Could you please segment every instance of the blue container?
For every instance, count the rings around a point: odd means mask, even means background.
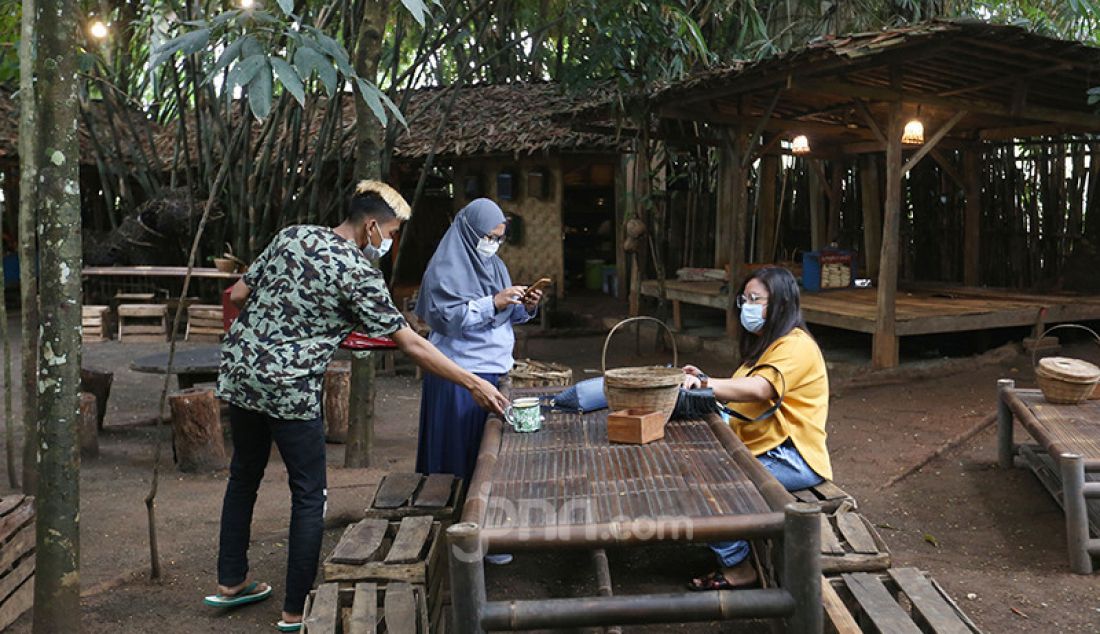
[[[4,255],[2,260],[3,264],[4,279],[5,287],[18,286],[20,281],[20,262],[17,254]]]
[[[847,250],[835,249],[824,249],[820,251],[806,252],[803,257],[802,283],[804,290],[811,292],[853,287],[857,269],[857,261],[855,252]],[[822,274],[825,267],[834,264],[839,264],[847,267],[847,284],[841,286],[827,284],[823,284]]]

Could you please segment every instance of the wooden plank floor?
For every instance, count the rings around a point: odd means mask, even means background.
[[[922,284],[911,288],[900,288],[896,300],[897,335],[901,336],[965,331],[1004,327],[1033,325],[1038,320],[1040,310],[1045,309],[1044,324],[1100,319],[1100,296],[1045,295],[989,289]],[[802,307],[807,322],[867,333],[875,333],[877,289],[852,288],[818,293],[803,292]],[[665,294],[669,299],[716,308],[725,308],[727,299],[719,282],[691,282],[669,281],[665,283]],[[642,293],[649,296],[659,296],[659,287],[655,280],[643,282]]]

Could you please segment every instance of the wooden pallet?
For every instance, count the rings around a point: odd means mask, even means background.
[[[365,517],[398,520],[407,516],[430,516],[437,520],[448,524],[456,520],[456,514],[460,511],[464,494],[463,481],[450,474],[437,474],[425,475],[413,473],[395,473],[384,476],[374,493],[365,512]]]
[[[820,484],[810,488],[790,492],[801,502],[814,503],[820,504],[824,513],[833,513],[843,504],[847,502],[849,510],[858,510],[858,505],[855,499],[849,494],[829,480],[825,480]]]
[[[187,327],[184,340],[219,341],[224,334],[223,315],[223,308],[219,305],[194,304],[187,307],[188,319]]]
[[[823,581],[823,600],[826,624],[825,631],[841,634],[853,634],[865,632],[879,632],[893,634],[977,634],[981,632],[939,585],[926,573],[914,568],[895,568],[883,574],[849,573]]]
[[[862,515],[843,506],[836,513],[819,515],[822,524],[821,537],[822,574],[832,574],[850,572],[875,572],[889,569],[891,562],[890,554],[886,544],[873,525]]]
[[[118,308],[118,340],[163,342],[166,338],[167,332],[167,306],[162,304],[120,304]]]
[[[0,632],[32,606],[35,568],[35,519],[34,498],[21,495],[12,495],[0,498]]]
[[[84,305],[82,308],[82,339],[84,343],[101,342],[107,339],[108,331],[106,327],[106,323],[109,307],[101,305]]]
[[[404,583],[391,583],[384,586],[369,582],[360,582],[351,587],[341,587],[335,583],[323,583],[306,599],[301,634],[440,634],[445,631],[444,620],[432,621],[429,617],[426,595],[422,586]]]

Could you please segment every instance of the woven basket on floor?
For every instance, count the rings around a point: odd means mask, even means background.
[[[1100,378],[1100,368],[1093,364],[1082,360],[1064,357],[1049,357],[1036,361],[1037,349],[1033,351],[1033,366],[1038,385],[1047,401],[1056,404],[1078,404],[1090,398]],[[1088,331],[1099,344],[1100,336],[1090,328],[1074,324],[1066,324],[1053,327],[1044,332],[1040,340],[1052,331],[1061,328],[1076,328]]]
[[[516,360],[514,368],[508,373],[512,380],[512,386],[517,388],[558,386],[567,386],[572,385],[572,370],[564,365],[527,359]]]
[[[678,356],[675,339],[668,327],[661,321],[651,317],[634,317],[621,321],[612,328],[605,341],[601,365],[604,376],[604,390],[610,410],[636,409],[663,413],[666,423],[671,415],[679,395],[679,389],[683,380],[683,372],[678,366]],[[673,349],[673,367],[649,366],[616,368],[608,370],[606,366],[606,358],[608,345],[614,332],[625,324],[643,320],[654,321],[669,332]]]

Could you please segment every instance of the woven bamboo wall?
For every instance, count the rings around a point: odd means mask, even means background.
[[[529,284],[542,277],[553,278],[558,297],[563,296],[564,267],[562,245],[562,184],[560,158],[553,156],[516,159],[504,158],[480,158],[474,161],[457,164],[455,168],[455,198],[456,210],[468,203],[464,187],[467,176],[480,174],[484,195],[498,203],[505,212],[515,214],[523,219],[522,240],[517,244],[503,244],[499,252],[515,284]],[[548,194],[544,199],[528,193],[528,176],[531,170],[544,169],[549,177]],[[515,195],[511,201],[501,200],[497,188],[497,176],[503,169],[515,173]]]

